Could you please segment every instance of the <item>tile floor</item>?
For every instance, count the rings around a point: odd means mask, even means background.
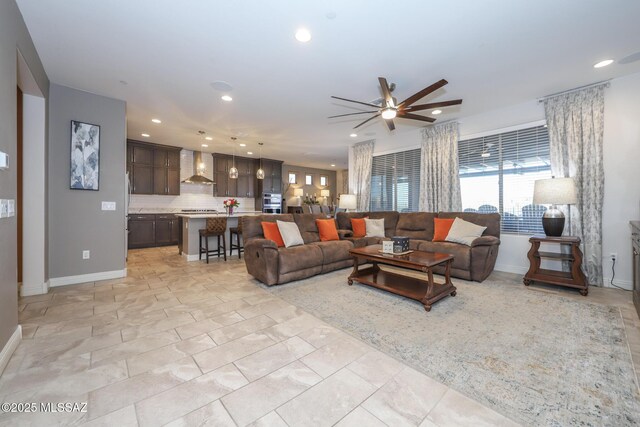
[[[49,294],[22,298],[19,309],[24,338],[0,379],[0,402],[86,402],[86,412],[0,414],[0,426],[8,425],[179,426],[217,425],[222,426],[391,426],[516,425],[510,420],[264,291],[247,275],[242,260],[185,263],[174,247],[130,251],[128,278],[55,288]],[[630,337],[629,342],[637,366],[640,352],[640,322],[628,306],[628,294],[611,290],[594,289],[589,301],[620,305]]]

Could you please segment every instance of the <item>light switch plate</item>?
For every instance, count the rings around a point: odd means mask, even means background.
[[[102,201],[102,210],[105,211],[115,211],[116,209],[116,202]]]
[[[0,153],[0,170],[9,168],[9,156],[7,153],[1,152]]]
[[[8,201],[7,199],[8,207],[8,217],[12,217],[15,216],[15,200],[13,199],[9,199]]]

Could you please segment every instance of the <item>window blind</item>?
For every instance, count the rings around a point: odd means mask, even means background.
[[[541,218],[547,207],[532,204],[534,180],[551,177],[548,130],[542,125],[524,129],[459,141],[458,145],[459,155],[459,169],[463,208],[467,211],[475,211],[483,213],[498,212],[502,215],[502,232],[524,234],[542,233]]]
[[[378,211],[395,210],[401,212],[419,211],[420,163],[421,149],[414,149],[401,152],[375,156],[372,163],[371,190],[370,211]]]

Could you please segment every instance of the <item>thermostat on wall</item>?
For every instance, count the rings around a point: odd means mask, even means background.
[[[0,152],[0,169],[8,169],[9,167],[9,158],[8,154],[4,153],[5,152]]]

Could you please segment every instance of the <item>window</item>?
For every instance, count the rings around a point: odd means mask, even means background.
[[[309,174],[305,175],[305,185],[313,185],[313,176]]]
[[[372,169],[370,211],[379,211],[395,210],[401,212],[419,211],[420,164],[421,153],[419,149],[406,151],[377,156],[373,157]]]
[[[463,207],[465,211],[477,211],[482,213],[499,212],[502,216],[501,228],[503,232],[525,234],[543,233],[541,219],[546,207],[532,204],[534,180],[551,177],[548,130],[542,125],[529,128],[482,137],[459,141],[459,172]]]
[[[288,183],[291,184],[297,184],[297,172],[291,172],[291,170],[288,174]]]
[[[327,186],[328,186],[328,176],[322,175],[320,175],[320,186],[324,187]]]

